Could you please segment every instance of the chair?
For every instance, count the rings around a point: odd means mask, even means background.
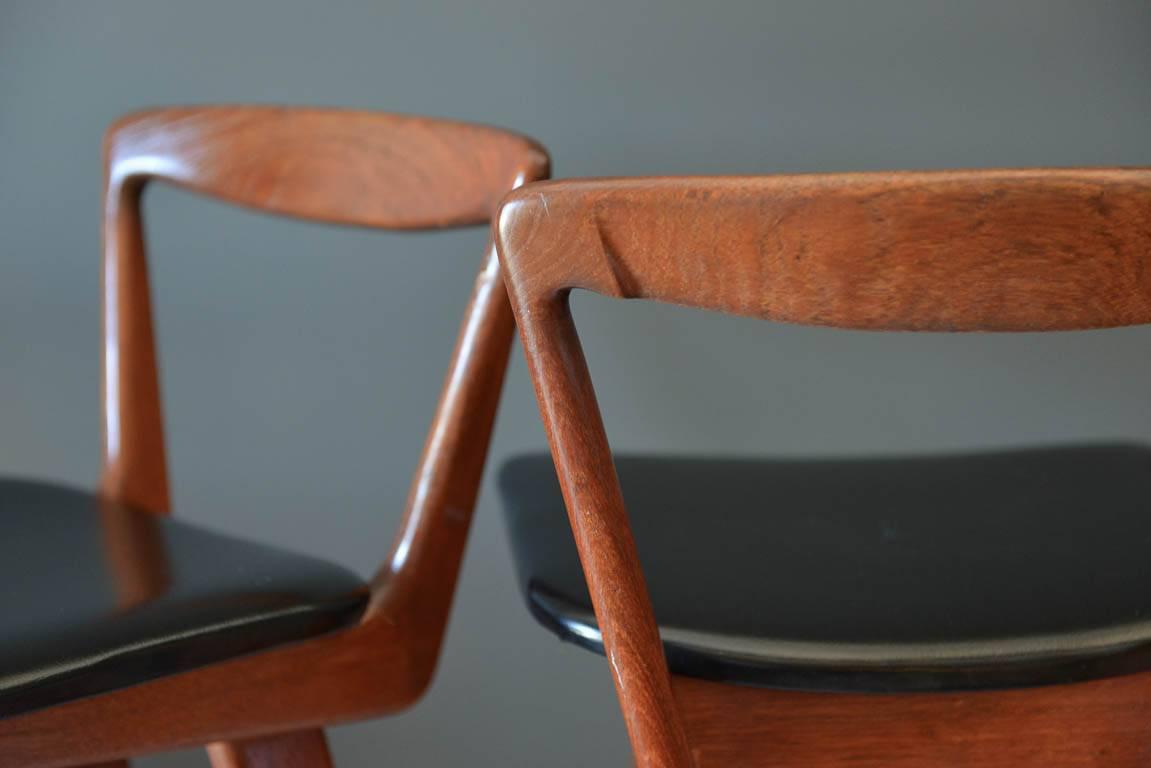
[[[619,298],[646,299],[784,322],[889,331],[1067,331],[1151,323],[1151,169],[1085,169],[705,178],[576,180],[529,185],[510,194],[498,213],[496,241],[551,448],[551,457],[519,456],[500,474],[520,579],[532,614],[558,636],[607,655],[637,764],[644,766],[1136,766],[1151,758],[1151,449],[1135,444],[1090,444],[951,455],[819,460],[612,456],[569,306],[573,288]]]
[[[140,203],[144,186],[158,180],[260,211],[332,223],[392,229],[424,230],[484,224],[506,190],[548,174],[548,156],[538,144],[503,130],[445,120],[350,111],[232,106],[152,110],[125,117],[110,128],[106,142],[104,289],[104,467],[97,493],[44,482],[0,479],[4,534],[0,539],[0,570],[8,587],[0,597],[0,766],[125,765],[123,758],[162,749],[207,744],[215,768],[267,765],[329,765],[323,725],[403,710],[417,700],[430,682],[443,635],[513,335],[513,321],[493,248],[485,255],[391,556],[369,583],[337,565],[222,535],[171,519]]]

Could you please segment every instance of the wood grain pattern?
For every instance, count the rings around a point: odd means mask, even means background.
[[[858,697],[788,694],[670,679],[592,384],[569,307],[569,293],[578,288],[622,298],[643,298],[789,322],[887,330],[1055,330],[1151,323],[1151,170],[1102,169],[868,174],[758,178],[681,178],[574,180],[530,185],[507,196],[497,217],[496,240],[566,506],[635,755],[639,766],[752,765],[1056,765],[1135,764],[1147,757],[1146,716],[1151,678],[995,694]],[[1074,744],[1076,717],[1091,737]]]
[[[319,764],[314,731],[324,725],[398,711],[417,701],[431,680],[445,628],[515,328],[498,261],[491,247],[485,252],[393,551],[372,582],[369,607],[358,626],[311,640],[0,721],[0,768],[72,765],[210,742],[243,741],[213,748],[220,760],[257,765],[299,750],[308,765]],[[163,514],[170,509],[162,418],[140,201],[144,186],[156,179],[271,212],[362,226],[429,229],[487,222],[502,194],[516,185],[547,176],[549,160],[539,144],[509,132],[434,119],[329,110],[252,107],[203,107],[138,113],[113,125],[106,140],[104,287],[104,463],[101,496]],[[271,741],[251,742],[266,733],[303,732]],[[142,569],[156,575],[158,562]]]
[[[1151,171],[1135,169],[937,172],[726,178],[559,181],[534,186],[507,201],[500,226],[502,240],[532,263],[523,267],[543,289],[584,288],[611,296],[652,299],[795,323],[889,330],[1057,330],[1140,324],[1151,320]]]
[[[106,145],[110,189],[149,179],[157,179],[263,211],[342,224],[393,229],[425,229],[486,224],[504,192],[522,182],[525,171],[534,179],[547,164],[546,154],[535,142],[502,129],[429,117],[342,110],[246,106],[170,108],[127,115],[111,127]]]
[[[1151,763],[1151,675],[1141,674],[1080,684],[994,692],[902,695],[797,693],[727,685],[680,677],[672,679],[697,768],[815,768],[847,765],[860,768],[917,768],[921,766],[977,766],[989,768],[1106,766],[1110,768],[1133,768]]]

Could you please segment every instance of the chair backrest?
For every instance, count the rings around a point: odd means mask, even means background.
[[[730,178],[675,178],[578,180],[528,185],[506,197],[497,219],[496,240],[568,512],[638,765],[691,766],[691,751],[673,697],[671,684],[594,392],[567,301],[573,288],[624,298],[643,298],[789,322],[866,329],[959,331],[1068,330],[1151,323],[1151,169],[1088,169],[947,172]]]
[[[207,195],[268,212],[335,223],[393,229],[430,229],[487,223],[502,195],[528,178],[538,178],[548,159],[537,143],[503,129],[433,118],[346,110],[240,106],[159,109],[130,115],[115,123],[107,133],[106,152],[109,190],[130,190],[134,183],[157,178]]]
[[[497,128],[423,117],[342,110],[247,106],[206,106],[150,110],[127,116],[110,127],[105,139],[104,354],[104,466],[101,491],[107,498],[162,512],[169,507],[160,401],[140,207],[141,191],[152,180],[170,183],[240,205],[272,213],[334,223],[393,229],[431,229],[488,223],[502,195],[521,183],[547,177],[549,161],[546,152],[532,140]],[[498,276],[494,255],[481,274]]]

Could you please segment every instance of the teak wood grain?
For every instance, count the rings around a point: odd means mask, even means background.
[[[62,766],[113,760],[163,749],[216,742],[210,753],[216,766],[328,765],[322,725],[398,711],[412,704],[428,686],[437,660],[499,398],[514,325],[495,251],[485,252],[391,555],[372,581],[369,606],[359,625],[333,634],[0,721],[0,766]],[[160,394],[141,210],[141,193],[152,180],[169,183],[259,210],[322,221],[392,229],[431,229],[487,223],[504,192],[547,175],[550,160],[537,143],[504,130],[438,119],[352,111],[238,106],[161,109],[132,115],[111,126],[106,141],[104,284],[104,459],[101,497],[167,514],[169,501]],[[112,557],[125,577],[124,603],[142,600],[164,575],[164,561],[132,561],[129,544],[145,540],[148,531],[117,531]]]
[[[595,179],[539,183],[512,192],[500,207],[495,238],[569,516],[637,763],[642,766],[1023,765],[1145,765],[1151,748],[1151,677],[1143,675],[1069,686],[971,694],[855,695],[791,694],[670,677],[592,383],[568,303],[573,288],[615,297],[649,299],[787,322],[880,330],[1029,331],[1080,329],[1151,323],[1151,169],[1077,169],[709,178]]]
[[[1070,169],[720,178],[561,181],[537,184],[506,202],[500,229],[506,245],[531,252],[520,283],[534,294],[578,287],[621,298],[644,298],[787,322],[880,330],[1062,330],[1137,324],[1151,321],[1151,276],[1145,269],[1151,232],[1151,169],[1074,170]]]
[[[914,768],[939,766],[1076,768],[1086,766],[1133,768],[1151,763],[1151,674],[1140,674],[1079,684],[992,692],[912,694],[898,695],[788,692],[728,685],[674,676],[673,685],[697,768],[774,768],[778,766],[851,766],[855,768]]]

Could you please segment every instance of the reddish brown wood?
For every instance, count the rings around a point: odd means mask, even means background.
[[[274,212],[336,222],[388,228],[435,228],[487,222],[500,196],[512,187],[548,175],[548,157],[541,147],[528,139],[497,129],[432,119],[356,112],[249,107],[204,107],[140,113],[114,124],[106,141],[104,390],[105,460],[100,492],[107,499],[166,513],[169,503],[161,411],[140,206],[141,190],[152,180],[175,183],[223,199]],[[327,724],[399,711],[412,704],[428,686],[438,657],[515,328],[495,251],[485,253],[392,554],[373,581],[369,608],[358,626],[312,640],[0,721],[0,766],[63,766],[210,742],[245,741],[214,752],[237,760],[289,753],[311,735],[244,746],[263,734],[313,730]],[[118,565],[127,600],[139,599],[162,573],[162,560]],[[146,545],[147,532],[121,530],[110,536],[110,552],[119,563],[126,543]]]
[[[163,512],[169,505],[160,399],[146,258],[140,215],[140,196],[145,185],[155,179],[263,210],[325,221],[395,229],[434,228],[486,223],[503,192],[547,173],[548,156],[536,143],[499,129],[427,118],[350,111],[260,107],[204,107],[148,111],[123,118],[110,128],[105,144],[106,166],[104,286],[105,292],[105,448],[102,490],[108,497]]]
[[[427,229],[487,223],[504,192],[547,166],[547,157],[538,144],[505,130],[435,118],[348,110],[238,106],[173,108],[127,115],[111,127],[106,145],[110,188],[144,179],[159,179],[258,210],[344,224],[393,229]]]
[[[308,730],[234,742],[210,744],[207,749],[213,768],[330,768],[332,763],[326,739],[322,730]]]
[[[1068,170],[973,171],[727,178],[560,181],[537,185],[509,199],[500,222],[504,243],[525,255],[524,277],[533,294],[565,288],[584,288],[616,297],[646,298],[795,323],[892,330],[1060,330],[1137,324],[1151,321],[1151,276],[1144,267],[1151,253],[1151,169],[1086,169]]]
[[[860,768],[917,768],[921,766],[978,766],[988,768],[1107,766],[1111,768],[1133,768],[1151,763],[1151,675],[1142,674],[1081,684],[996,692],[903,695],[798,693],[725,685],[676,676],[673,683],[697,768],[768,768],[817,768],[847,765]]]
[[[579,288],[621,298],[645,298],[791,322],[874,329],[985,330],[1053,330],[1151,323],[1151,170],[1104,169],[917,173],[747,178],[574,180],[530,185],[507,196],[498,216],[496,241],[581,560],[637,762],[641,766],[895,764],[949,764],[947,754],[981,758],[953,764],[984,764],[983,757],[1012,737],[1034,743],[1003,750],[1019,765],[1090,764],[1112,737],[1122,766],[1147,755],[1143,727],[1151,679],[1145,675],[1119,682],[970,696],[829,697],[757,691],[670,679],[591,380],[568,305],[570,291]],[[865,730],[889,730],[903,755],[885,762],[876,747],[884,737]],[[962,730],[941,721],[966,711],[967,746],[950,748]],[[1070,744],[1074,718],[1091,735],[1085,744]],[[842,721],[846,743],[835,746],[836,725]],[[787,712],[783,726],[759,721]]]

